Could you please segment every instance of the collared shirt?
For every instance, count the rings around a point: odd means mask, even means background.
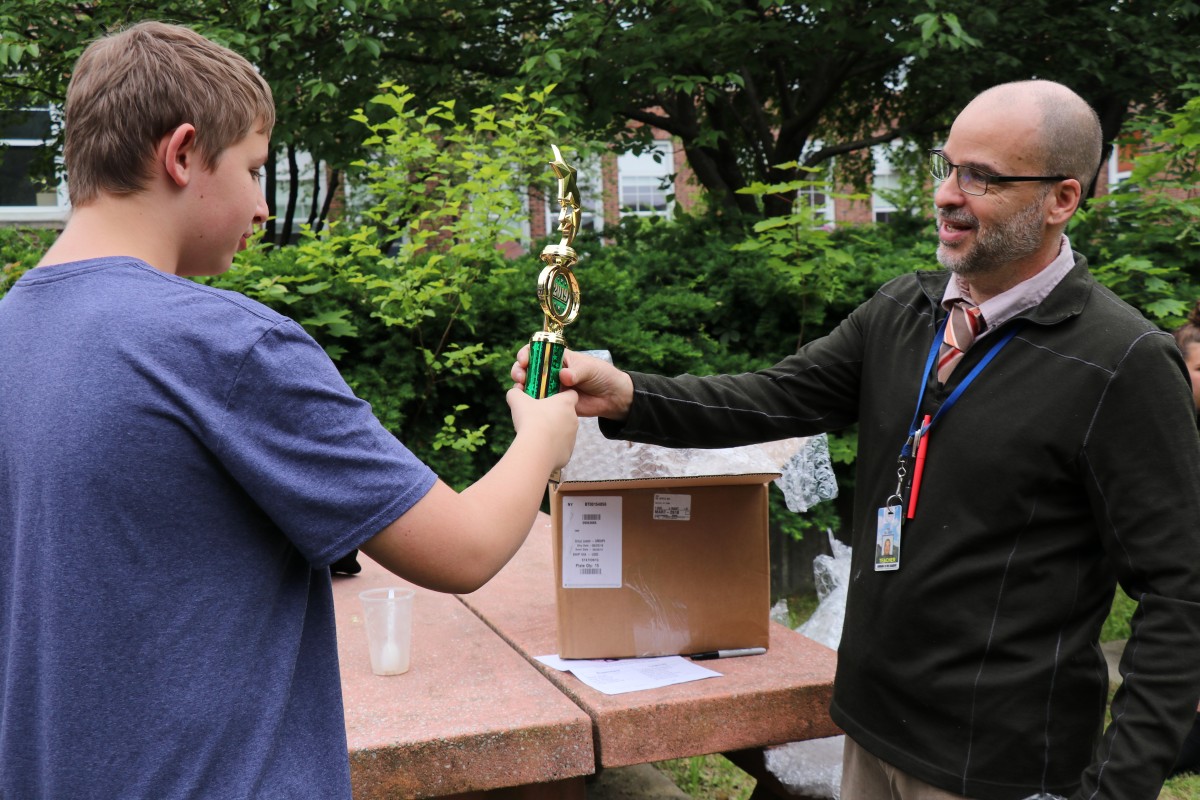
[[[975,340],[983,338],[1020,313],[1041,303],[1068,273],[1074,265],[1074,258],[1068,238],[1064,233],[1061,239],[1059,254],[1048,266],[1033,276],[979,305],[985,325],[984,330],[979,333]],[[963,300],[974,305],[960,277],[956,275],[947,285],[941,304],[947,312],[954,303]]]

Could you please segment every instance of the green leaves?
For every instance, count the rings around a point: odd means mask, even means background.
[[[0,41],[0,67],[18,67],[26,56],[36,59],[40,53],[39,45],[35,42],[26,43],[15,41]]]
[[[1077,213],[1069,231],[1076,248],[1086,253],[1096,278],[1167,330],[1181,325],[1200,294],[1200,199],[1195,190],[1200,178],[1200,84],[1183,87],[1192,95],[1177,109],[1149,112],[1131,124],[1132,135],[1120,143],[1127,158],[1134,153],[1131,175],[1109,194],[1091,202],[1087,210]]]
[[[926,57],[932,47],[940,47],[952,50],[964,50],[981,47],[983,42],[967,33],[956,14],[951,12],[931,12],[917,15],[912,21],[920,28],[920,45],[914,44],[909,47],[912,53]]]
[[[489,261],[497,243],[519,239],[527,218],[523,185],[536,167],[545,181],[544,165],[562,113],[547,102],[553,87],[529,93],[521,86],[503,94],[504,106],[489,104],[460,113],[454,101],[441,101],[423,112],[411,106],[415,95],[402,85],[384,84],[370,103],[388,109],[390,117],[370,124],[366,146],[377,151],[376,158],[366,162],[362,175],[369,188],[370,203],[361,211],[365,218],[379,225],[402,225],[403,235],[392,244],[399,259],[406,261],[432,253],[435,258],[445,256],[464,261]],[[365,121],[368,116],[360,113],[355,118]]]
[[[257,245],[241,254],[234,269],[211,282],[247,294],[294,317],[321,343],[353,389],[370,402],[379,418],[447,481],[463,487],[478,475],[493,428],[511,429],[502,397],[504,367],[511,362],[518,341],[541,325],[534,289],[540,265],[531,256],[527,271],[510,269],[497,246],[524,238],[529,212],[525,195],[530,181],[550,189],[555,180],[548,167],[551,141],[564,146],[571,160],[581,142],[559,142],[554,129],[562,115],[550,102],[553,86],[531,91],[516,86],[496,102],[465,110],[452,98],[418,108],[416,94],[401,84],[387,83],[350,117],[360,128],[363,154],[352,177],[355,193],[348,218],[317,233],[306,228],[297,246],[272,250]],[[476,328],[496,316],[490,302],[495,285],[524,279],[527,312],[506,327],[502,349],[495,341],[476,338]]]
[[[0,297],[27,271],[36,265],[44,252],[53,242],[57,235],[56,231],[44,229],[24,229],[0,226]]]
[[[476,428],[460,429],[457,423],[457,414],[469,410],[469,405],[461,404],[454,407],[456,413],[444,416],[442,428],[438,432],[433,441],[432,446],[435,451],[447,448],[463,453],[473,453],[486,443],[485,433],[490,426],[485,424]]]
[[[838,194],[829,181],[805,178],[774,183],[754,182],[739,192],[759,198],[772,196],[801,197],[792,206],[791,212],[772,216],[754,222],[751,235],[732,247],[734,251],[754,254],[763,270],[773,272],[788,290],[788,295],[802,308],[813,306],[823,308],[836,301],[844,291],[844,277],[852,261],[833,240],[831,228],[824,218],[823,205],[816,207],[806,199],[812,196],[866,200],[865,196]],[[802,317],[796,340],[797,348],[806,340],[805,321]],[[779,171],[798,168],[794,161],[776,166]],[[800,168],[801,174],[815,175],[819,171],[811,168]]]

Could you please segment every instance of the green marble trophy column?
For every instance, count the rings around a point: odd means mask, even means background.
[[[543,329],[533,334],[530,344],[529,367],[525,391],[536,399],[554,395],[559,390],[559,375],[566,347],[563,329],[577,318],[580,299],[579,287],[572,269],[577,261],[577,256],[571,245],[576,235],[581,217],[581,207],[575,169],[566,164],[557,146],[551,145],[555,157],[550,165],[558,179],[558,196],[560,210],[558,230],[563,234],[559,244],[545,246],[539,258],[546,264],[538,279],[537,294],[544,316]]]

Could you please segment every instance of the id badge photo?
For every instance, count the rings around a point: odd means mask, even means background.
[[[878,509],[877,528],[874,567],[875,571],[893,571],[899,569],[900,561],[902,506],[897,504],[885,506]]]

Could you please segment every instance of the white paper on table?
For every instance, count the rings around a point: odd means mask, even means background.
[[[585,684],[603,693],[610,695],[655,688],[713,677],[718,677],[722,674],[698,665],[680,656],[599,660],[563,659],[556,655],[537,656],[538,661],[560,671],[569,671]]]

